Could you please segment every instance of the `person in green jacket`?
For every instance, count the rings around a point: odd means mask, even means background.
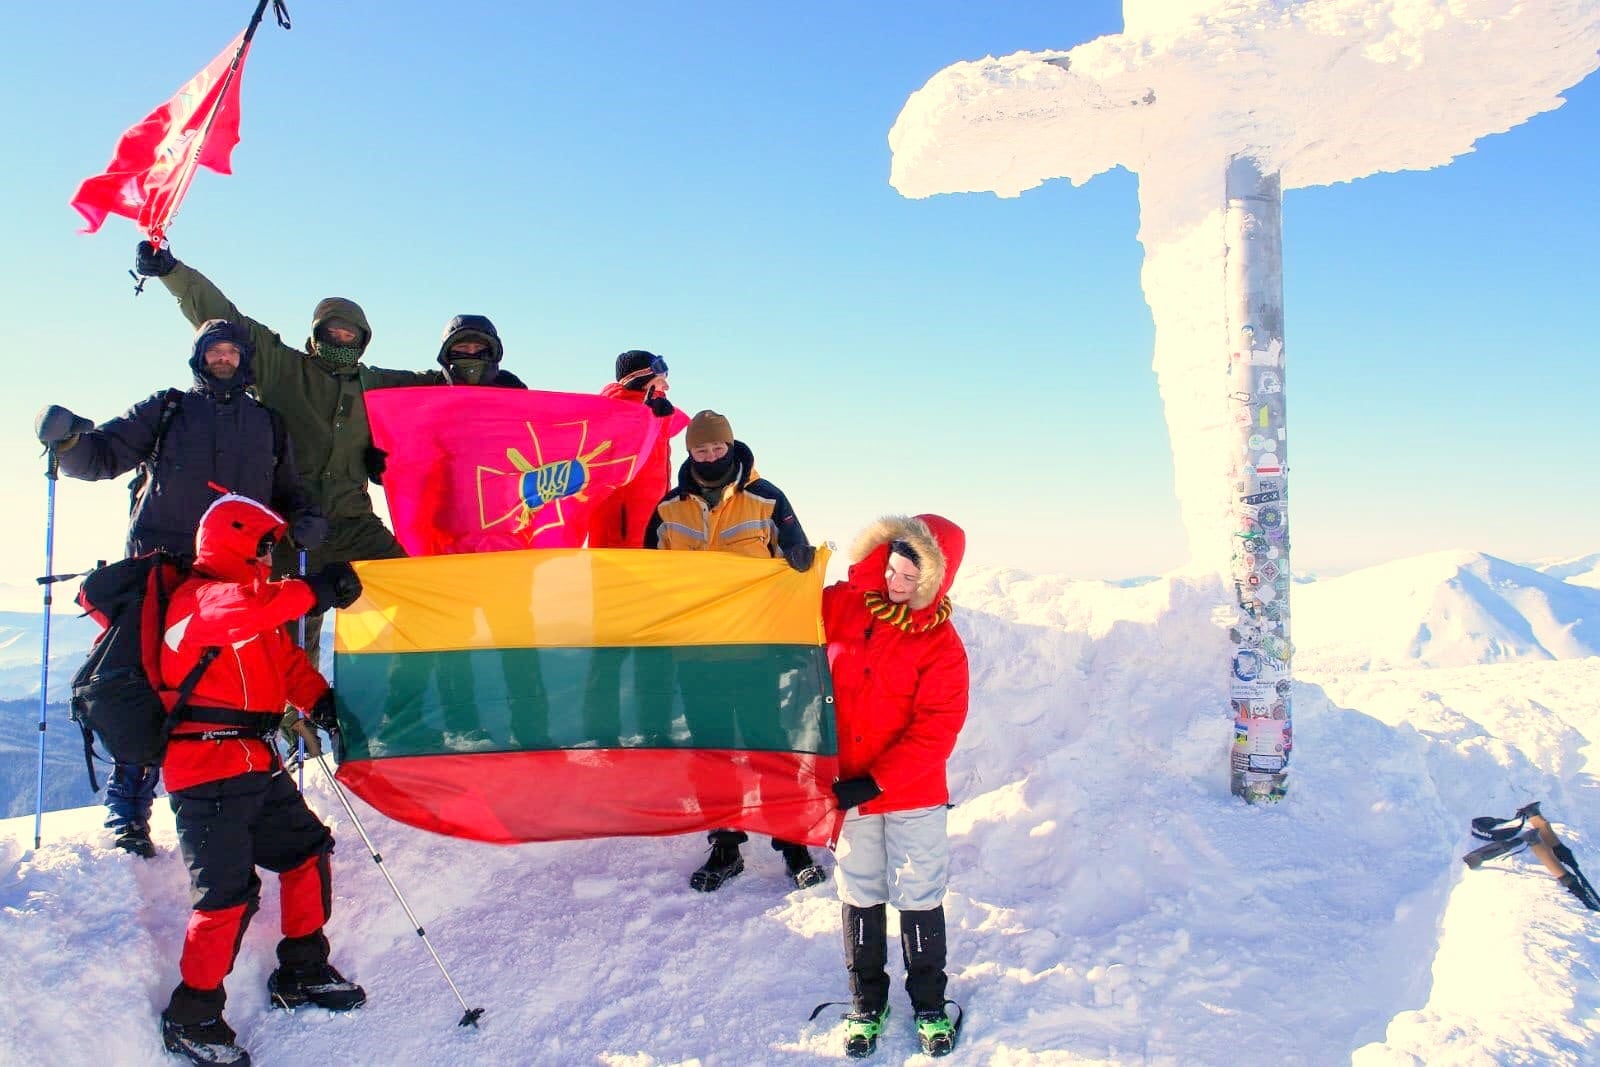
[[[372,367],[360,362],[373,334],[362,308],[352,300],[332,296],[319,302],[313,312],[310,335],[303,350],[286,343],[276,331],[245,315],[203,274],[174,257],[169,247],[156,248],[142,240],[136,249],[136,270],[142,275],[160,278],[192,325],[220,318],[245,326],[255,347],[254,367],[258,397],[285,420],[303,486],[329,521],[329,534],[321,546],[308,552],[307,573],[315,573],[330,563],[406,556],[395,536],[374,513],[367,482],[381,480],[384,454],[373,446],[365,405],[365,392],[370,389],[439,384],[446,380],[440,371],[402,371]],[[316,664],[322,616],[307,616],[307,652]],[[298,573],[298,562],[286,552],[275,561],[277,575]]]

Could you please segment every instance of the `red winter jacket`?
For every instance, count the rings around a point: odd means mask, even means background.
[[[679,409],[665,419],[665,423],[649,455],[641,459],[634,477],[597,505],[591,513],[588,535],[588,548],[643,548],[647,527],[658,504],[671,487],[671,438],[681,433],[688,426],[689,416]],[[644,403],[644,391],[626,389],[620,383],[612,382],[602,389],[601,396],[636,403]]]
[[[948,618],[947,593],[964,553],[964,532],[938,515],[883,518],[858,538],[848,580],[826,588],[823,598],[823,615],[835,695],[841,779],[870,775],[884,792],[858,809],[866,815],[948,804],[946,765],[967,715],[969,691],[968,665],[964,645]],[[885,572],[892,540],[907,540],[921,556],[919,584],[902,619],[879,618],[867,608],[866,593],[886,593]]]
[[[288,635],[286,624],[311,610],[316,600],[309,585],[301,580],[269,581],[266,564],[251,563],[252,555],[263,534],[282,531],[282,518],[253,500],[229,494],[216,501],[201,520],[194,574],[175,590],[167,612],[161,654],[162,683],[169,700],[207,646],[222,649],[198,681],[189,703],[190,708],[256,712],[277,718],[288,703],[306,712],[329,686]],[[168,793],[244,773],[272,769],[272,756],[265,742],[250,737],[188,742],[176,738],[219,728],[201,721],[182,721],[175,727],[161,767]]]

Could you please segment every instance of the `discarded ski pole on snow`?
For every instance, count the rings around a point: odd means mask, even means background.
[[[1571,849],[1561,842],[1540,810],[1540,802],[1533,802],[1521,808],[1510,818],[1479,817],[1472,820],[1471,832],[1476,837],[1491,843],[1468,853],[1463,859],[1471,869],[1477,869],[1485,860],[1529,848],[1551,875],[1589,910],[1600,911],[1600,896],[1581,870]]]
[[[484,1012],[484,1008],[469,1008],[446,968],[383,862],[344,791],[328,768],[325,755],[319,752],[314,757],[330,785],[339,799],[373,859],[378,866],[418,935],[422,940],[464,1010],[464,1014],[457,1025],[475,1027]]]

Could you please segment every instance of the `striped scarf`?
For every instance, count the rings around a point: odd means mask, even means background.
[[[937,606],[932,618],[920,624],[914,623],[912,617],[913,613],[908,603],[895,604],[889,601],[884,594],[876,590],[867,590],[865,594],[865,604],[870,615],[908,633],[925,632],[943,623],[950,617],[953,607],[948,596],[944,597]]]

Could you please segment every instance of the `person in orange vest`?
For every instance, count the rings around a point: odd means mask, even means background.
[[[645,547],[681,551],[717,551],[764,559],[783,558],[797,571],[809,570],[816,554],[784,493],[757,473],[751,448],[735,438],[726,416],[704,409],[692,418],[685,434],[690,456],[679,470],[678,484],[659,503],[646,531]],[[677,671],[684,690],[684,713],[692,737],[698,723],[734,721],[776,712],[776,690],[772,708],[726,692],[713,684],[695,684],[686,664]],[[745,869],[740,847],[748,838],[742,830],[718,829],[710,832],[711,853],[690,878],[691,889],[713,892]],[[803,844],[774,839],[771,846],[782,853],[790,879],[801,889],[818,884],[827,877]]]

